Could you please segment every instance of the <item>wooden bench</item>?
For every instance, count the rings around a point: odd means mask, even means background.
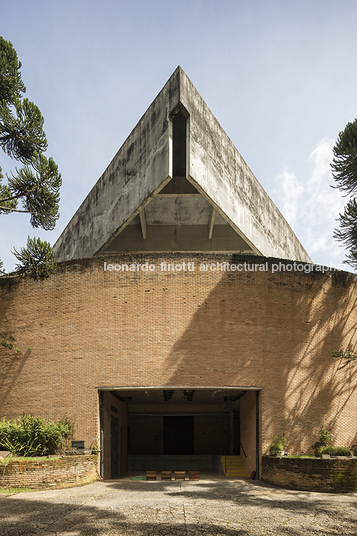
[[[200,476],[200,471],[189,471],[189,480],[199,480]]]
[[[167,482],[167,480],[171,481],[172,473],[171,471],[161,471],[161,480],[166,480]]]
[[[176,471],[174,472],[175,480],[185,480],[186,475],[186,471]]]
[[[156,471],[146,471],[146,480],[156,480]]]

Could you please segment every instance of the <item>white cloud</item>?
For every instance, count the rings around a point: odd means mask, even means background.
[[[337,217],[342,210],[346,201],[338,190],[331,188],[333,181],[330,166],[332,156],[333,140],[324,137],[308,156],[312,167],[311,172],[305,181],[296,177],[295,173],[286,167],[275,179],[275,183],[280,185],[276,190],[276,197],[282,212],[298,236],[314,262],[327,264],[341,262],[344,257],[344,251],[333,238],[334,229],[338,226]]]
[[[304,187],[297,179],[295,174],[291,172],[285,167],[284,169],[275,180],[279,185],[279,191],[278,195],[280,202],[279,204],[281,211],[289,222],[292,227],[294,228],[299,217],[301,201],[304,191]]]

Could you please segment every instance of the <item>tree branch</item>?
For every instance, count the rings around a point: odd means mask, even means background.
[[[28,210],[23,210],[15,209],[8,207],[4,206],[0,206],[0,210],[2,210],[21,213],[30,213],[30,211]]]
[[[15,195],[11,197],[5,198],[0,198],[0,203],[2,203],[15,200],[20,198],[24,195],[22,194],[17,194],[19,195]]]

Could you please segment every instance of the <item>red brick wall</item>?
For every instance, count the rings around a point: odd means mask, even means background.
[[[90,483],[98,479],[99,475],[97,463],[97,456],[93,455],[81,455],[77,456],[66,456],[58,459],[30,460],[19,461],[8,459],[0,463],[0,488],[25,487],[37,489],[46,488],[67,487]]]
[[[285,432],[289,442],[289,453],[306,451],[315,439],[313,435],[316,427],[323,425],[332,427],[338,445],[357,443],[355,418],[357,367],[353,363],[339,371],[340,363],[332,357],[332,351],[342,347],[356,349],[356,276],[342,272],[333,274],[290,272],[199,272],[199,264],[205,262],[257,262],[256,258],[221,255],[202,255],[164,254],[119,256],[106,262],[148,262],[157,265],[154,272],[103,272],[103,260],[97,258],[61,263],[55,275],[43,282],[34,282],[26,278],[0,278],[0,330],[15,336],[22,351],[19,355],[0,347],[0,417],[15,418],[24,411],[35,415],[57,419],[66,414],[75,419],[74,439],[85,439],[87,448],[99,435],[98,389],[146,386],[232,386],[262,389],[262,452],[266,450],[274,435]],[[195,272],[161,272],[158,265],[162,262],[196,262]]]
[[[357,459],[347,459],[343,460],[331,459],[309,458],[276,458],[263,456],[262,461],[262,479],[267,482],[291,489],[326,492],[353,492],[357,491]]]

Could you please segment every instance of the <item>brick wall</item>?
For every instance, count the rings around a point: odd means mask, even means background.
[[[87,484],[96,480],[99,478],[97,459],[98,457],[94,455],[80,455],[76,456],[67,456],[57,459],[51,458],[40,461],[36,460],[29,460],[19,461],[8,459],[0,463],[0,488],[22,487],[35,488],[33,489],[66,487]]]
[[[262,479],[267,482],[288,488],[302,490],[326,492],[357,492],[357,459],[349,459],[341,460],[335,459],[305,458],[276,458],[263,456],[262,461]]]
[[[84,439],[88,448],[99,435],[99,415],[98,390],[147,386],[189,386],[201,387],[226,386],[261,389],[262,452],[266,451],[274,435],[285,432],[289,442],[289,453],[305,452],[313,442],[316,427],[323,425],[332,427],[337,443],[349,446],[357,441],[355,420],[357,367],[353,363],[339,371],[340,363],[332,357],[332,351],[342,347],[356,349],[356,276],[342,272],[334,273],[272,272],[262,271],[220,272],[199,270],[199,265],[220,262],[262,262],[266,260],[230,255],[195,255],[173,254],[123,255],[104,261],[115,263],[148,263],[156,266],[155,271],[121,272],[103,270],[103,259],[93,258],[61,263],[54,275],[45,281],[36,283],[27,278],[0,278],[0,330],[15,336],[21,351],[18,355],[0,346],[0,417],[16,418],[24,411],[39,416],[59,419],[65,414],[75,420],[74,439]],[[160,262],[174,263],[195,262],[195,271],[160,271]]]

